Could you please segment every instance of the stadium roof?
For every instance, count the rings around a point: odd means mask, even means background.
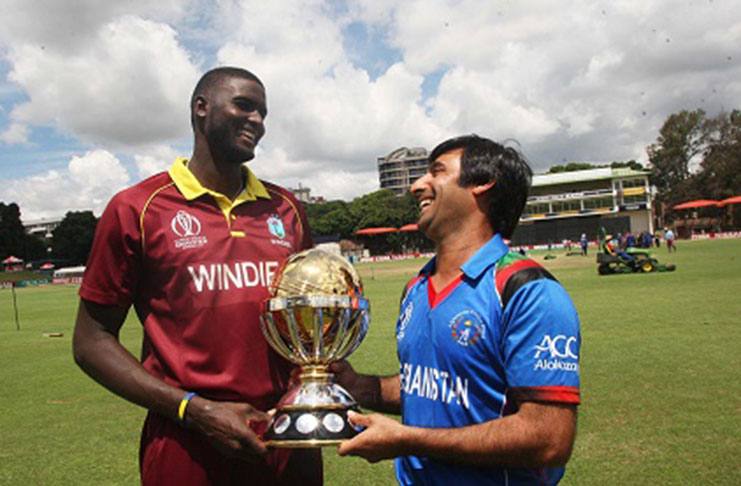
[[[624,178],[649,175],[650,171],[638,171],[628,168],[606,168],[602,168],[546,174],[534,175],[532,186],[545,186],[587,181],[606,179]]]
[[[395,232],[400,231],[396,228],[390,227],[371,227],[365,228],[355,231],[355,235],[374,235],[378,234]]]
[[[741,204],[741,196],[735,196],[723,200],[719,202],[721,205],[732,204]]]
[[[722,205],[720,201],[714,200],[706,200],[702,199],[700,200],[694,200],[675,205],[673,208],[674,210],[691,209],[697,208],[714,206],[718,206]]]

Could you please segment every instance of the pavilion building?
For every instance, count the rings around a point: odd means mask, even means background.
[[[648,178],[650,172],[633,170],[629,168],[597,168],[592,169],[534,176],[531,190],[519,224],[512,238],[513,245],[556,244],[565,240],[578,241],[583,232],[591,240],[595,240],[602,226],[611,234],[630,232],[654,232],[653,225],[651,191]]]

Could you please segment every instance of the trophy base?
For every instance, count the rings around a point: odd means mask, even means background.
[[[336,445],[357,435],[358,431],[349,421],[347,415],[348,409],[317,409],[297,409],[283,410],[279,409],[271,420],[266,431],[263,436],[263,441],[267,446],[286,448],[315,448]]]

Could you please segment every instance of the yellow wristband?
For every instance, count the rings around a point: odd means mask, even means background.
[[[181,424],[185,424],[185,419],[186,409],[189,402],[193,397],[197,396],[197,394],[193,392],[189,392],[181,401],[179,406],[178,413],[178,419]]]

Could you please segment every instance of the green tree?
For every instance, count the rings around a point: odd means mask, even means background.
[[[706,197],[714,199],[722,199],[741,194],[741,111],[734,110],[729,113],[722,113],[708,122],[708,145],[701,163],[701,170],[698,185],[704,189]]]
[[[720,200],[734,196],[741,195],[741,111],[734,110],[729,113],[721,113],[709,123],[709,142],[701,166],[701,170],[693,180],[695,189],[705,197]],[[741,222],[741,205],[729,205],[722,213],[724,222],[723,226],[727,228],[736,228]],[[711,208],[705,212],[712,211],[716,208]],[[712,215],[717,216],[718,210]]]
[[[382,189],[355,199],[350,205],[350,212],[354,220],[357,229],[372,227],[394,227],[398,228],[403,225],[417,220],[416,216],[418,213],[416,199],[408,192],[399,198],[390,191]]]
[[[637,171],[644,171],[645,169],[642,164],[639,163],[634,160],[624,161],[625,162],[618,161],[614,161],[610,164],[610,168],[628,168]]]
[[[53,253],[55,258],[68,260],[73,264],[85,264],[91,249],[95,231],[97,224],[97,220],[91,211],[82,211],[80,212],[68,212],[60,223],[58,227],[53,230],[53,238],[52,243]]]
[[[648,147],[647,151],[652,167],[651,182],[657,189],[657,199],[672,205],[687,199],[694,192],[691,180],[690,164],[693,159],[702,154],[707,146],[707,133],[708,123],[704,109],[699,109],[694,111],[683,111],[670,115],[664,123],[656,142]]]
[[[321,204],[304,204],[313,236],[338,236],[344,239],[360,240],[374,253],[399,252],[403,247],[426,248],[424,237],[414,232],[392,233],[359,237],[354,234],[359,229],[374,227],[390,227],[397,228],[417,221],[419,214],[418,202],[410,192],[400,197],[387,190],[380,190],[359,197],[349,203],[342,201],[331,201]]]
[[[337,200],[324,203],[308,204],[303,205],[306,209],[309,222],[313,236],[338,236],[342,238],[350,238],[353,234],[355,223],[349,212],[349,204],[343,201]]]
[[[27,261],[36,261],[45,259],[48,255],[48,242],[43,239],[31,234],[24,234],[24,259]]]
[[[588,163],[581,163],[571,162],[564,165],[554,165],[549,168],[548,173],[557,173],[568,172],[593,169],[601,167],[601,166]]]
[[[350,205],[350,214],[355,223],[353,232],[363,228],[380,227],[388,227],[399,228],[404,225],[416,222],[419,215],[418,200],[409,192],[400,197],[387,190],[380,190],[355,199]],[[374,253],[400,252],[412,236],[398,233],[388,233],[377,235],[371,235],[362,237],[364,244]]]
[[[24,249],[24,241],[25,231],[20,218],[21,213],[18,205],[14,202],[7,204],[0,202],[0,259],[3,259],[10,255],[22,258],[26,257]]]

